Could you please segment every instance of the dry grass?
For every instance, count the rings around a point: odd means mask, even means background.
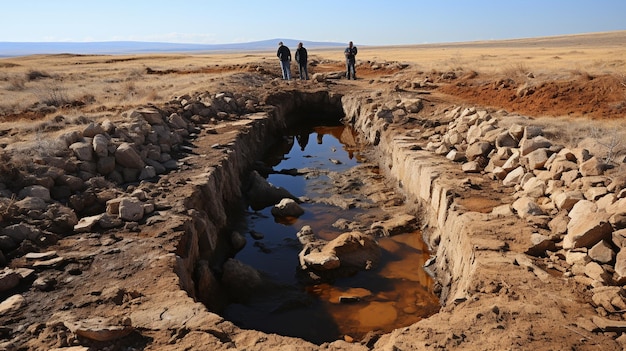
[[[161,104],[176,96],[213,89],[225,89],[220,83],[220,74],[232,74],[234,69],[219,73],[219,67],[242,67],[252,63],[262,64],[279,71],[274,50],[266,52],[185,55],[181,54],[100,56],[76,55],[39,55],[0,59],[0,130],[5,129],[3,122],[5,116],[39,108],[43,105],[56,108],[47,118],[63,115],[66,123],[72,123],[77,116],[87,116],[94,119],[115,117],[122,111],[148,103]],[[626,104],[626,74],[626,31],[588,37],[580,36],[510,41],[379,47],[359,47],[359,61],[395,61],[411,63],[415,71],[435,73],[454,71],[459,76],[467,74],[513,78],[524,88],[557,79],[589,79],[602,74],[621,75],[624,87],[624,104]],[[309,49],[312,60],[333,60],[340,68],[343,61],[342,49]],[[43,120],[41,125],[28,121],[22,126],[11,120],[11,130],[52,130],[56,127],[54,122]],[[562,136],[572,142],[583,132],[573,131]],[[175,71],[189,74],[147,74],[148,69],[161,72]],[[566,122],[563,127],[573,128]],[[529,74],[535,77],[529,82]]]

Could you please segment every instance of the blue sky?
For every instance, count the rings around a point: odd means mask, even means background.
[[[246,42],[279,38],[316,41],[346,42],[351,40],[360,45],[381,45],[414,44],[522,38],[620,30],[626,30],[626,0],[620,0],[420,0],[288,0],[219,0],[147,0],[28,0],[8,1],[1,2],[0,41],[21,42],[62,41],[142,41],[215,44]]]

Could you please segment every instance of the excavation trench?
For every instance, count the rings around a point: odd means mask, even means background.
[[[208,174],[208,183],[199,186],[186,205],[198,211],[194,223],[179,245],[178,274],[184,289],[197,300],[242,328],[301,338],[317,344],[347,337],[360,340],[373,332],[378,334],[412,324],[435,313],[463,281],[454,277],[440,261],[429,267],[438,280],[435,284],[442,300],[433,294],[433,280],[422,267],[428,258],[428,250],[416,225],[394,237],[375,237],[382,254],[377,264],[337,275],[303,269],[297,253],[303,249],[297,232],[309,224],[319,240],[332,241],[343,231],[372,230],[371,221],[394,218],[393,214],[381,215],[381,203],[343,210],[335,204],[325,204],[312,198],[330,198],[336,189],[319,183],[333,183],[328,175],[332,167],[335,174],[355,172],[365,178],[370,171],[373,179],[396,176],[391,166],[393,154],[380,146],[384,128],[375,129],[358,119],[359,100],[325,92],[304,93],[295,91],[282,93],[267,99],[275,108],[271,113],[251,116],[244,133],[240,133],[223,163]],[[270,205],[252,211],[245,199],[251,173],[268,172],[270,183],[287,188],[304,201],[305,214],[297,218],[273,217]],[[439,228],[433,228],[441,214],[432,214],[419,196],[424,186],[403,190],[404,212],[420,213],[425,216],[419,224],[441,238]],[[362,140],[362,144],[348,146],[340,135],[351,135],[352,140]],[[437,200],[445,209],[450,200],[443,190]],[[464,253],[444,263],[460,264],[454,260],[470,257]],[[365,143],[380,145],[366,152]],[[336,124],[342,116],[351,126]],[[362,222],[366,225],[349,227],[344,224]],[[332,155],[321,153],[321,149],[334,150]],[[460,272],[471,266],[461,262]],[[460,253],[462,249],[452,248],[453,253]],[[241,237],[248,243],[241,247]]]

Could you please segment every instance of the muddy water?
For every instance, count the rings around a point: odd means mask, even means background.
[[[270,212],[271,208],[248,214],[245,228],[240,229],[249,242],[237,255],[237,259],[258,269],[274,284],[272,289],[261,291],[249,301],[229,305],[224,312],[225,317],[241,327],[302,338],[318,344],[343,338],[347,336],[359,340],[371,331],[388,332],[396,328],[409,325],[438,311],[439,305],[437,298],[432,293],[432,280],[421,268],[429,256],[419,232],[407,233],[378,240],[383,252],[380,267],[328,283],[309,285],[303,284],[298,274],[298,253],[302,249],[295,233],[305,225],[310,225],[317,236],[330,241],[343,232],[331,226],[339,219],[352,220],[366,216],[369,209],[356,209],[344,210],[324,204],[307,202],[302,204],[306,214],[287,223],[276,221]],[[276,170],[301,169],[318,169],[340,173],[364,161],[351,129],[343,126],[322,126],[295,131],[272,151],[265,162]],[[268,176],[269,183],[286,188],[294,195],[312,198],[328,196],[332,190],[331,181],[325,172],[311,172],[299,176],[272,174]]]

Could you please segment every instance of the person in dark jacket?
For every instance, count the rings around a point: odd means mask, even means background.
[[[344,54],[346,59],[346,78],[349,79],[352,77],[355,81],[356,80],[356,76],[355,65],[356,62],[355,57],[357,54],[357,48],[354,46],[352,41],[350,41],[348,47],[344,50]]]
[[[299,75],[301,80],[308,80],[307,59],[307,50],[303,47],[303,43],[301,42],[300,42],[296,51],[295,55],[295,59],[298,64],[299,70]]]
[[[290,66],[291,60],[291,53],[288,47],[284,45],[282,41],[278,43],[279,47],[277,53],[278,59],[279,57],[282,74],[283,80],[290,80],[291,78]]]

